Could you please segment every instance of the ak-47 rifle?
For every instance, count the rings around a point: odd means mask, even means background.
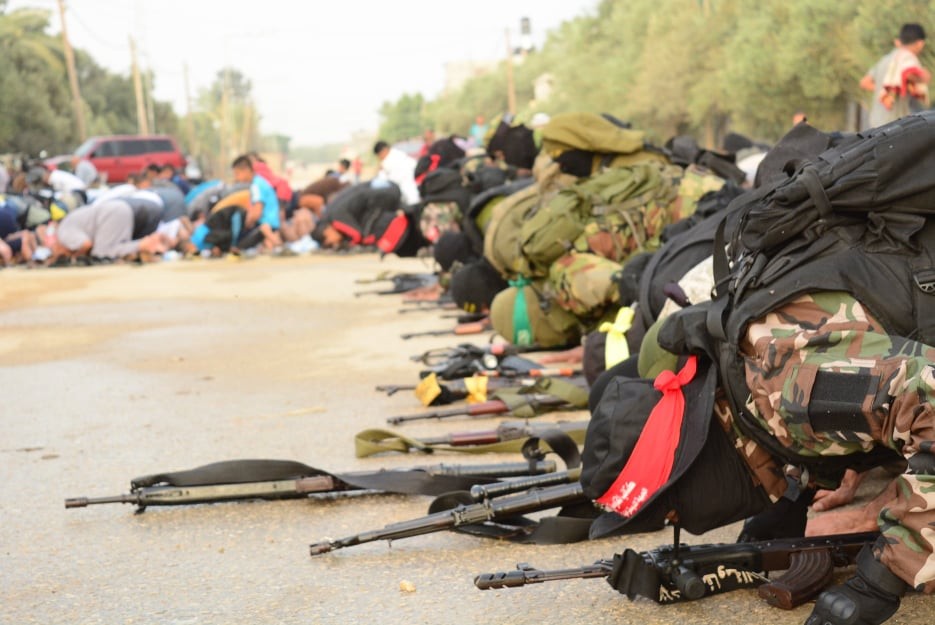
[[[420,372],[420,377],[424,377],[432,373],[445,380],[468,377],[478,373],[487,371],[514,372],[521,374],[527,370],[540,368],[539,364],[518,355],[543,349],[536,346],[518,346],[510,344],[492,344],[484,346],[478,346],[470,344],[462,344],[455,347],[429,350],[419,355],[412,356],[411,360],[425,364],[428,368]]]
[[[759,587],[758,594],[770,604],[785,609],[791,609],[813,598],[831,582],[834,567],[844,567],[854,563],[862,547],[874,541],[880,534],[872,532],[727,544],[680,545],[677,528],[674,544],[639,553],[629,549],[609,560],[600,560],[593,564],[577,568],[554,570],[538,570],[524,563],[517,565],[516,571],[481,574],[474,578],[475,587],[483,590],[522,586],[528,584],[579,578],[606,578],[609,584],[631,600],[638,596],[666,604],[686,601],[743,588]],[[765,574],[771,571],[788,571],[771,581]]]
[[[129,503],[138,506],[137,514],[143,512],[147,506],[185,505],[251,499],[269,500],[303,498],[315,493],[334,493],[352,491],[374,491],[436,495],[477,485],[497,482],[506,477],[524,476],[555,472],[555,461],[531,459],[527,462],[518,462],[476,465],[453,465],[443,464],[405,469],[331,473],[296,462],[277,460],[239,460],[218,462],[187,471],[151,475],[131,479],[131,492],[127,494],[98,498],[78,497],[65,499],[65,508],[78,508],[96,504]]]
[[[482,320],[465,323],[459,323],[453,328],[441,330],[434,330],[406,333],[400,335],[403,340],[408,340],[412,338],[428,336],[439,336],[454,335],[458,336],[478,334],[490,330],[491,326],[489,320]]]
[[[540,368],[522,372],[509,370],[501,371],[487,371],[479,372],[473,376],[448,380],[444,384],[436,382],[439,392],[439,399],[428,405],[439,405],[467,398],[471,393],[469,388],[477,377],[490,378],[485,382],[487,391],[493,391],[503,388],[532,385],[536,378],[552,377],[575,378],[583,373],[579,370],[564,368]],[[432,374],[417,385],[379,385],[374,388],[379,392],[385,392],[389,397],[400,391],[414,391],[421,387]]]
[[[359,291],[354,293],[355,297],[368,294],[387,295],[402,293],[414,290],[421,287],[430,286],[437,283],[438,279],[437,275],[432,274],[400,273],[395,275],[382,275],[372,280],[356,280],[357,283],[365,283],[389,281],[393,283],[393,289],[381,290]]]
[[[388,424],[395,425],[410,421],[432,419],[440,419],[460,416],[479,417],[510,413],[515,409],[499,398],[487,401],[453,408],[406,415],[393,416],[386,419]],[[566,400],[550,395],[538,393],[530,393],[525,396],[526,405],[536,409],[542,408],[559,409],[566,407],[573,408]]]
[[[566,477],[571,482],[542,488],[529,486],[535,484],[535,480],[522,480],[523,484],[514,485],[528,490],[522,493],[490,498],[478,503],[461,503],[451,509],[433,512],[424,517],[387,525],[381,529],[368,531],[341,539],[318,542],[310,545],[310,555],[315,556],[343,548],[380,540],[394,540],[477,524],[567,505],[586,502],[576,471],[568,471]]]
[[[385,453],[404,453],[465,452],[480,453],[485,452],[508,453],[523,451],[532,439],[545,442],[568,463],[574,455],[570,447],[583,444],[589,421],[564,421],[544,423],[531,423],[524,421],[514,420],[502,422],[496,429],[489,430],[457,432],[436,437],[414,438],[393,431],[377,429],[367,429],[355,434],[355,451],[358,458]],[[568,442],[561,442],[562,436],[567,437]]]

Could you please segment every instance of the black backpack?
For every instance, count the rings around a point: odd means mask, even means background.
[[[531,170],[538,152],[535,142],[533,130],[523,125],[512,125],[506,121],[501,121],[497,127],[487,146],[487,154],[496,159],[497,152],[502,152],[504,161],[509,165],[518,168]]]
[[[414,172],[414,176],[418,181],[421,176],[442,167],[450,167],[465,156],[465,152],[455,141],[456,138],[461,139],[456,134],[440,139],[431,144],[427,153],[418,159]]]
[[[749,323],[806,293],[838,290],[853,295],[890,334],[935,345],[935,218],[935,178],[930,173],[935,165],[935,112],[926,111],[856,135],[830,137],[831,148],[810,157],[805,149],[797,164],[782,169],[792,173],[735,200],[716,233],[714,249],[715,299],[704,305],[692,307],[672,316],[660,330],[659,343],[675,353],[704,352],[715,360],[738,426],[777,458],[830,476],[848,466],[871,466],[892,455],[888,449],[878,448],[860,458],[795,456],[752,422],[744,407],[748,393],[739,346]]]

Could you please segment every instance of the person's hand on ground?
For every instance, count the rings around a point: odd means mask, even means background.
[[[404,300],[413,301],[436,301],[442,293],[442,289],[441,286],[436,284],[417,288],[406,292],[402,295]]]
[[[564,351],[547,353],[536,358],[540,364],[564,363],[575,364],[579,364],[583,362],[584,350],[583,346],[578,346]]]
[[[851,503],[855,497],[857,489],[863,479],[864,474],[858,473],[854,470],[848,469],[842,479],[840,486],[835,490],[827,490],[823,489],[816,492],[812,506],[813,510],[817,512],[826,511]]]

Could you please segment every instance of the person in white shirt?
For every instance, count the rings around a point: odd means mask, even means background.
[[[32,186],[39,185],[50,187],[56,192],[86,191],[87,186],[80,178],[66,171],[57,169],[52,171],[42,168],[33,168],[27,175],[27,183]]]
[[[417,161],[400,150],[392,147],[384,141],[380,140],[374,146],[373,152],[381,162],[380,170],[378,177],[393,183],[399,187],[405,203],[411,205],[420,202],[420,195],[414,177],[414,172]]]

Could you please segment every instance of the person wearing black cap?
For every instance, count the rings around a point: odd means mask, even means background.
[[[453,301],[462,309],[469,313],[488,313],[494,298],[497,294],[508,287],[507,283],[486,259],[479,259],[460,266],[451,274],[449,290]]]

